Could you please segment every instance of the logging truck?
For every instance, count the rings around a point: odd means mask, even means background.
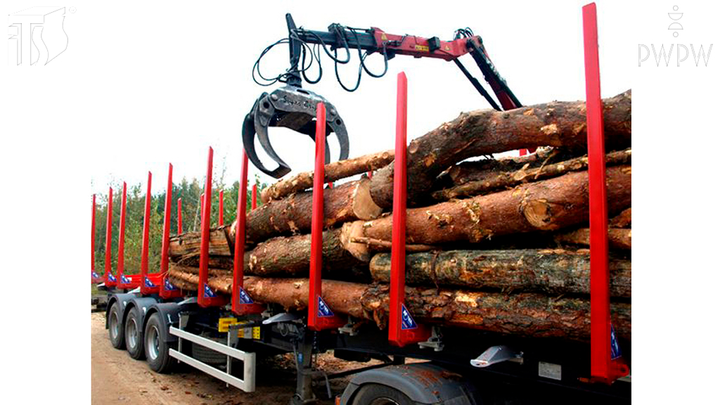
[[[124,274],[122,265],[125,219],[125,188],[120,213],[118,270],[113,275],[109,245],[112,239],[112,187],[109,191],[106,232],[105,269],[102,277],[95,270],[95,199],[93,195],[92,282],[106,293],[106,326],[113,348],[126,350],[133,359],[146,360],[151,371],[169,373],[177,363],[185,363],[245,392],[254,392],[257,357],[290,352],[295,361],[297,384],[291,404],[303,404],[327,399],[339,404],[445,404],[630,403],[629,345],[619,343],[610,320],[606,198],[600,188],[605,186],[604,140],[602,126],[595,125],[601,112],[597,66],[597,38],[586,39],[586,63],[592,64],[594,51],[595,70],[590,66],[586,78],[589,87],[598,86],[595,93],[588,92],[587,104],[590,199],[590,240],[605,240],[591,247],[591,341],[499,333],[415,320],[405,295],[406,134],[399,128],[395,147],[391,260],[386,282],[389,290],[387,324],[380,326],[336,310],[327,292],[331,284],[323,281],[323,191],[325,183],[325,106],[317,104],[316,150],[311,207],[312,213],[309,279],[294,286],[295,292],[286,299],[304,303],[301,310],[290,310],[287,305],[261,303],[249,289],[244,272],[248,156],[243,152],[237,217],[232,226],[234,255],[232,279],[223,293],[209,283],[209,263],[212,258],[211,225],[212,147],[209,151],[199,237],[197,273],[181,280],[168,277],[172,199],[172,164],[169,168],[165,204],[160,268],[153,274],[148,265],[151,174],[147,184],[140,274]],[[363,363],[378,359],[373,365],[331,375],[316,367],[316,354],[330,352],[339,359]],[[355,374],[340,396],[332,397],[328,380]],[[590,33],[595,30],[594,5],[584,9],[590,20]],[[398,104],[406,109],[403,93],[406,82],[400,78]],[[182,217],[178,214],[178,234],[182,234]],[[313,389],[314,382],[327,390]],[[315,395],[322,390],[329,398]],[[423,360],[406,363],[406,358]]]

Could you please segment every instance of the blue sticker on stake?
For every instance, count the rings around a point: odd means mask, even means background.
[[[109,280],[112,282],[116,282],[116,279],[113,274],[109,274],[108,277],[109,275]]]
[[[164,282],[165,288],[165,290],[171,291],[169,290],[175,290],[176,288],[173,284],[168,281],[170,280],[165,279],[165,284]]]
[[[239,289],[239,300],[240,304],[244,304],[248,305],[254,303],[252,299],[249,296],[244,289],[240,288]]]
[[[611,343],[611,359],[614,360],[621,357],[622,355],[618,342],[615,335],[614,328],[611,324],[610,345]]]
[[[145,277],[145,286],[148,288],[152,288],[156,287],[148,277]]]
[[[207,284],[204,284],[204,297],[207,298],[213,298],[216,296],[214,292],[211,290]]]
[[[334,314],[330,309],[329,307],[319,295],[318,298],[318,316],[321,317],[330,317],[334,316]]]
[[[93,271],[91,274],[93,278],[99,278],[99,275],[95,272]]]
[[[123,274],[122,276],[121,274],[121,280],[123,284],[127,284],[131,283],[131,280],[129,279]]]
[[[413,329],[417,328],[417,325],[410,313],[407,309],[404,304],[401,304],[401,329],[404,330]]]

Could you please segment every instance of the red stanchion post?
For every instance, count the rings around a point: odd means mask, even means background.
[[[149,249],[149,237],[151,209],[151,192],[152,176],[151,172],[148,172],[147,186],[144,210],[143,230],[141,254],[141,279],[144,280],[148,277],[149,267],[148,263]]]
[[[206,177],[205,192],[202,200],[201,241],[200,260],[198,294],[198,303],[201,307],[222,306],[226,304],[227,300],[223,297],[218,295],[208,286],[208,268],[209,246],[210,228],[212,205],[211,206],[212,184],[212,174],[213,150],[210,146],[208,154],[207,173]]]
[[[95,270],[95,246],[96,224],[96,196],[94,193],[92,196],[92,219],[91,242],[91,283],[97,283],[101,281],[99,276]]]
[[[177,232],[179,236],[182,232],[183,234],[182,219],[182,198],[178,198],[177,205],[178,203],[177,223]]]
[[[152,280],[146,280],[144,284],[148,288],[155,288],[159,291],[159,295],[164,299],[182,296],[182,292],[169,281],[167,275],[169,263],[169,243],[171,220],[172,188],[172,180],[173,166],[170,162],[168,172],[168,176],[164,215],[161,258],[159,280],[158,278],[159,286],[155,286]],[[182,233],[181,212],[181,199],[178,199],[178,234]]]
[[[605,154],[599,64],[597,20],[596,3],[591,3],[583,7],[583,23],[587,110],[588,164],[590,224],[591,308],[591,376],[594,381],[610,383],[618,378],[628,374],[629,370],[621,360],[619,347],[615,339],[610,317],[610,306],[608,256],[608,221],[606,187]]]
[[[119,236],[118,245],[117,268],[116,272],[117,282],[117,287],[123,289],[129,289],[136,288],[139,284],[139,280],[135,277],[125,275],[124,270],[124,247],[125,239],[126,217],[127,191],[127,187],[125,182],[123,182],[121,201],[120,213]]]
[[[218,222],[218,226],[223,226],[224,224],[224,191],[220,189],[219,193]]]
[[[109,188],[107,212],[106,229],[105,252],[105,265],[104,282],[107,287],[115,287],[117,281],[111,270],[111,258],[112,236],[112,222],[113,200],[113,192],[112,187]]]
[[[253,210],[257,208],[257,184],[253,184],[252,189],[252,193],[251,210]]]
[[[397,94],[396,143],[395,147],[393,209],[390,298],[388,338],[391,343],[400,347],[410,344],[427,340],[430,336],[430,330],[426,326],[417,324],[404,304],[405,296],[405,264],[407,177],[407,81],[405,73],[398,73]]]
[[[232,311],[236,314],[241,315],[262,313],[265,307],[254,302],[244,289],[244,262],[246,226],[247,189],[248,165],[248,157],[243,149],[242,158],[240,184],[237,205],[234,251],[233,272]]]
[[[341,327],[348,322],[335,314],[322,298],[322,255],[324,208],[323,192],[324,180],[326,111],[323,103],[318,103],[317,108],[315,140],[315,167],[313,189],[311,228],[311,247],[308,308],[308,328],[316,331]]]

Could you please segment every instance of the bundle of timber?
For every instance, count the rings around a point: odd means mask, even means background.
[[[538,337],[557,337],[582,340],[589,339],[589,212],[585,102],[552,102],[503,112],[483,110],[466,113],[409,143],[407,161],[408,205],[406,227],[406,303],[417,320],[435,324]],[[361,178],[324,190],[323,275],[323,297],[334,311],[385,327],[387,320],[392,239],[393,151],[385,151],[325,165],[325,182],[337,181],[361,174]],[[311,237],[312,173],[302,173],[274,184],[262,192],[263,206],[248,213],[245,235],[244,287],[254,300],[299,311],[307,306]],[[606,144],[606,177],[609,223],[611,314],[617,336],[630,338],[631,158],[631,95],[629,91],[604,101],[604,121]],[[199,233],[187,233],[172,237],[170,245],[170,280],[188,290],[198,289]],[[211,230],[209,285],[220,293],[232,293],[232,249],[236,237],[235,224]],[[524,148],[538,148],[528,156],[494,159],[488,155]]]

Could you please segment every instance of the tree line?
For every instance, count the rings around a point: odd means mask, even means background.
[[[124,274],[140,274],[142,235],[147,184],[142,183],[127,186],[124,249]],[[178,198],[182,199],[182,232],[199,231],[201,222],[200,199],[203,187],[198,179],[194,178],[189,181],[185,177],[178,183],[173,183],[172,190],[170,234],[178,234]],[[167,191],[151,195],[149,233],[149,251],[148,258],[150,273],[158,272],[160,267],[165,200]],[[223,218],[226,225],[232,224],[236,216],[238,196],[240,188],[239,181],[235,181],[231,186],[226,186],[221,176],[213,181],[211,226],[218,226],[219,210],[219,191],[223,189]],[[95,255],[95,270],[98,275],[103,275],[105,271],[106,237],[108,201],[108,192],[96,196]],[[109,185],[113,190],[111,265],[112,273],[116,274],[117,266],[122,190],[122,183]],[[254,182],[257,187],[257,205],[260,206],[260,191],[267,187],[267,183],[261,183],[256,175]],[[247,203],[246,210],[250,211],[252,181],[247,191]],[[152,181],[163,181],[161,177]]]

